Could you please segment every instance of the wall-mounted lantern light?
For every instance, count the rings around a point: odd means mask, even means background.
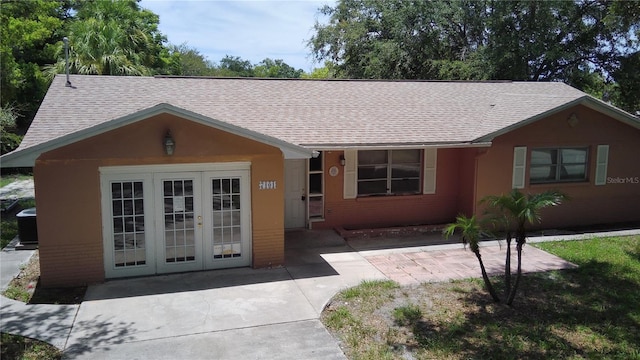
[[[340,164],[341,166],[345,166],[346,160],[345,161],[345,157],[342,153],[339,158],[340,160]]]
[[[171,135],[170,131],[167,131],[167,132],[164,138],[164,145],[166,154],[170,156],[173,155],[175,148],[175,142]]]

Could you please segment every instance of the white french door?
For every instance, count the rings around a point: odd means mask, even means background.
[[[203,174],[203,198],[206,203],[204,214],[204,226],[205,230],[204,239],[205,268],[209,269],[246,266],[251,265],[251,254],[250,213],[249,180],[248,171],[238,170],[239,171],[209,172]]]
[[[201,173],[156,173],[154,177],[156,209],[155,219],[156,231],[156,261],[158,273],[164,273],[199,270],[203,268],[202,245],[203,227],[202,229],[201,178]]]
[[[185,165],[173,168],[166,166],[105,168],[101,170],[102,187],[103,229],[106,278],[132,276],[245,266],[251,266],[250,170],[248,165],[241,164],[241,169],[232,169],[228,163],[219,170],[207,171],[184,171]],[[142,173],[130,173],[138,169]]]

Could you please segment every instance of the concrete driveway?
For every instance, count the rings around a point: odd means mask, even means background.
[[[347,246],[343,239],[332,231],[287,234],[287,267],[274,269],[231,269],[112,281],[90,287],[78,312],[65,349],[65,359],[175,359],[179,358],[204,359],[345,359],[336,341],[319,321],[320,314],[326,303],[341,289],[356,285],[366,279],[385,279],[384,275],[359,254]]]
[[[50,336],[46,340],[63,349],[65,359],[345,359],[338,343],[321,324],[319,317],[325,305],[340,290],[359,284],[363,280],[392,279],[404,284],[443,280],[480,275],[477,261],[471,252],[463,250],[460,244],[442,244],[441,234],[399,239],[382,238],[351,240],[347,243],[333,231],[300,231],[286,234],[286,267],[273,269],[230,269],[110,281],[89,287],[82,305],[26,305],[3,298],[1,330],[39,338]],[[527,246],[527,263],[536,265],[524,271],[544,271],[570,267],[574,265],[545,252]],[[486,264],[491,270],[503,262],[503,255],[496,241],[483,243]],[[530,242],[588,237],[592,235],[530,238]],[[630,233],[602,233],[595,236],[629,235],[640,233],[636,230]],[[55,333],[41,329],[56,329]],[[62,306],[66,315],[60,316]],[[3,259],[10,254],[2,252]]]

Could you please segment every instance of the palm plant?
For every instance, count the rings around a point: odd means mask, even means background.
[[[77,19],[70,24],[68,37],[70,42],[69,57],[70,73],[101,75],[150,75],[162,62],[161,55],[163,38],[157,29],[158,19],[156,15],[139,7],[135,1],[111,1],[77,2]],[[57,44],[57,55],[59,59],[55,64],[46,67],[46,73],[51,76],[65,71],[65,64],[62,43]]]
[[[492,208],[498,211],[505,224],[507,244],[507,258],[505,266],[505,293],[508,294],[507,300],[507,304],[511,305],[514,299],[521,279],[522,249],[526,241],[527,225],[541,222],[541,216],[540,211],[546,207],[557,206],[567,199],[566,195],[553,190],[535,194],[525,194],[514,188],[509,194],[497,196],[489,196],[480,201],[487,204]],[[517,255],[517,275],[515,283],[511,288],[510,261],[510,248],[512,235],[515,235]]]
[[[475,216],[469,217],[462,215],[456,216],[456,222],[448,225],[443,231],[446,238],[448,238],[458,230],[461,232],[462,241],[466,248],[468,246],[478,259],[482,274],[483,279],[487,290],[495,302],[499,302],[500,300],[488,276],[481,256],[479,243],[480,239],[485,233],[482,229]]]

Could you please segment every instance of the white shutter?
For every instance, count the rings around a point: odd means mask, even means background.
[[[526,162],[527,148],[525,147],[514,147],[513,173],[512,178],[512,189],[521,189],[525,187]]]
[[[357,150],[345,150],[344,155],[345,159],[344,174],[343,199],[353,199],[357,197],[357,165],[358,161],[357,154]]]
[[[424,150],[424,163],[423,186],[423,194],[435,194],[436,190],[436,179],[437,157],[437,148],[428,148]]]
[[[605,185],[606,183],[607,173],[608,159],[609,145],[598,145],[597,149],[596,168],[595,181],[595,185]]]

